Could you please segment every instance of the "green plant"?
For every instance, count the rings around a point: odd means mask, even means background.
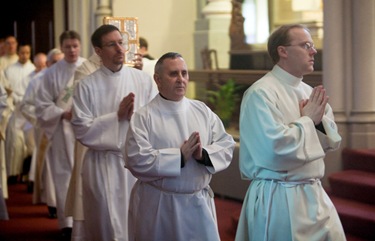
[[[236,108],[239,98],[238,91],[238,87],[233,79],[229,79],[226,83],[222,84],[216,84],[217,90],[207,90],[208,98],[208,102],[212,104],[214,111],[221,119],[225,127],[229,126],[231,119]]]

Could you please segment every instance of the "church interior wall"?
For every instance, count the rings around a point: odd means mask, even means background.
[[[178,52],[183,56],[189,68],[194,66],[194,23],[197,17],[196,8],[196,1],[186,1],[164,0],[155,1],[139,0],[123,0],[121,1],[113,1],[112,6],[114,16],[123,17],[138,17],[139,29],[139,34],[147,39],[149,43],[149,53],[156,58],[169,51]]]

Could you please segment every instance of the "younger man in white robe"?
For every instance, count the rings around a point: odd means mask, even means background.
[[[64,54],[64,58],[47,69],[40,84],[36,100],[36,114],[39,122],[50,144],[48,151],[50,156],[51,169],[54,181],[56,194],[56,203],[58,223],[59,227],[62,231],[63,239],[70,240],[71,236],[72,221],[72,217],[65,217],[65,202],[70,178],[72,173],[73,164],[75,137],[70,125],[71,115],[71,105],[67,102],[70,92],[69,84],[73,78],[74,73],[77,67],[87,59],[80,57],[81,43],[80,36],[77,32],[70,30],[66,30],[60,36],[60,43],[61,49]]]
[[[324,174],[324,159],[326,152],[335,150],[339,147],[341,140],[337,130],[332,110],[328,103],[328,97],[324,88],[320,86],[313,88],[302,81],[304,75],[313,72],[314,56],[317,52],[308,29],[302,25],[294,24],[282,26],[270,35],[268,42],[268,51],[275,64],[272,70],[250,87],[245,93],[241,104],[240,121],[240,157],[239,162],[241,174],[244,178],[252,180],[244,200],[235,240],[239,241],[278,240],[276,241],[309,240],[342,241],[346,240],[341,223],[334,205],[324,190],[320,181]]]
[[[11,92],[12,104],[14,104],[14,108],[6,127],[5,152],[7,167],[7,173],[9,178],[9,182],[12,183],[19,181],[25,181],[22,176],[24,160],[28,156],[24,130],[23,129],[28,123],[20,111],[20,104],[27,87],[27,83],[29,80],[28,75],[35,71],[35,66],[31,61],[31,46],[27,44],[18,45],[18,55],[19,57],[17,62],[8,66],[4,71],[4,76],[8,81]]]
[[[129,210],[129,241],[147,241],[170,240],[176,241],[195,240],[201,240],[220,241],[219,237],[213,193],[209,185],[212,175],[227,168],[231,162],[235,145],[233,138],[225,130],[222,122],[219,117],[206,106],[203,102],[186,98],[185,95],[189,79],[187,66],[181,55],[177,53],[167,53],[157,60],[154,77],[160,93],[148,104],[136,112],[131,119],[126,142],[127,144],[123,150],[126,166],[138,179],[132,191]]]
[[[30,81],[20,106],[22,113],[34,127],[35,148],[33,154],[32,165],[30,171],[32,171],[33,166],[35,166],[34,174],[33,199],[33,204],[46,203],[48,208],[50,218],[56,218],[56,195],[51,172],[50,163],[50,159],[47,154],[48,141],[47,142],[42,128],[37,120],[36,109],[36,98],[40,84],[43,80],[46,70],[65,56],[59,48],[55,48],[48,51],[47,58],[46,67],[35,75]]]
[[[91,240],[110,241],[114,240],[127,241],[128,231],[127,227],[128,205],[130,193],[136,179],[132,175],[129,171],[123,168],[123,157],[121,151],[125,145],[125,139],[130,119],[134,111],[146,104],[157,94],[151,77],[145,72],[124,65],[125,52],[124,41],[118,28],[112,25],[101,25],[93,34],[91,38],[96,54],[100,57],[102,64],[98,70],[78,82],[73,97],[73,117],[71,122],[77,139],[88,148],[84,156],[81,169],[82,187],[82,197],[85,240]]]

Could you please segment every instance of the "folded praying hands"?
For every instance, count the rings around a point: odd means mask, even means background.
[[[306,116],[310,117],[313,121],[315,125],[319,125],[321,121],[324,114],[326,105],[328,102],[329,97],[326,95],[326,91],[321,84],[320,86],[314,87],[309,99],[305,100],[301,100],[299,104],[301,116]]]

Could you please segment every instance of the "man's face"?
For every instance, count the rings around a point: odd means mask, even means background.
[[[103,36],[102,37],[102,45],[100,48],[98,47],[95,48],[96,53],[100,56],[102,61],[103,65],[113,71],[118,71],[122,66],[124,62],[125,54],[125,49],[123,45],[123,39],[119,31],[113,31]]]
[[[6,52],[6,54],[10,55],[15,54],[17,53],[17,49],[18,45],[17,41],[15,37],[8,37],[5,42]]]
[[[160,94],[168,100],[177,101],[181,100],[185,95],[189,79],[188,73],[187,66],[183,58],[178,57],[174,59],[164,59],[162,69],[159,73],[155,73],[154,78],[157,84]]]
[[[22,46],[21,48],[20,46],[18,53],[19,59],[18,61],[23,64],[24,64],[29,60],[31,55],[31,51],[30,46]]]
[[[317,52],[313,44],[313,41],[309,32],[302,28],[295,28],[290,30],[289,35],[291,40],[289,45],[285,47],[287,55],[287,62],[289,71],[293,76],[301,77],[306,74],[311,73],[314,69],[314,56]]]
[[[80,41],[77,39],[64,39],[61,48],[61,50],[64,54],[64,59],[69,63],[75,63],[78,59],[80,55],[81,45]]]

